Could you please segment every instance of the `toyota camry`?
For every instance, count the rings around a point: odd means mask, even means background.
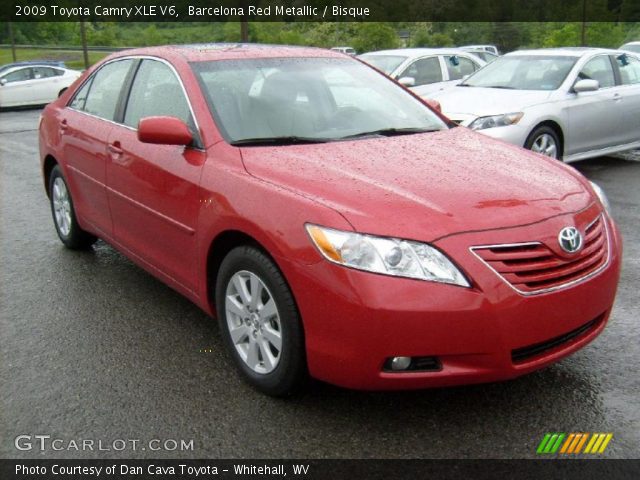
[[[358,60],[324,49],[213,44],[145,48],[114,53],[87,71],[71,88],[44,110],[39,128],[42,172],[57,235],[68,249],[88,249],[100,237],[219,320],[220,334],[240,374],[253,386],[270,395],[289,395],[309,377],[356,389],[409,389],[510,379],[551,364],[588,344],[604,329],[614,301],[621,261],[621,239],[602,190],[567,165],[454,125],[405,88]]]

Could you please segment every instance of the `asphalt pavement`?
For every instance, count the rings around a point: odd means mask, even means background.
[[[600,158],[572,164],[606,191],[623,234],[625,246],[622,277],[616,304],[608,327],[596,341],[574,355],[549,368],[509,382],[455,388],[389,393],[370,393],[346,390],[316,382],[304,394],[287,400],[272,399],[252,390],[241,381],[224,350],[216,323],[187,300],[133,264],[107,244],[99,242],[92,251],[77,253],[65,249],[56,237],[40,174],[37,141],[38,110],[0,112],[0,458],[19,458],[510,458],[535,457],[535,449],[545,432],[612,432],[614,436],[604,455],[610,458],[637,458],[640,451],[640,337],[638,295],[640,277],[640,153],[618,158]],[[49,435],[62,450],[40,449],[34,435]],[[175,440],[165,445],[169,450],[152,450],[148,440]],[[72,445],[93,439],[94,450],[77,451]],[[138,441],[135,452],[115,440]],[[23,450],[16,449],[15,437],[28,435],[18,442]],[[187,450],[178,447],[184,440]]]

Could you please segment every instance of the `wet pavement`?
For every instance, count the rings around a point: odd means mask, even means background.
[[[545,432],[614,432],[605,456],[612,458],[638,457],[640,443],[638,286],[640,282],[640,154],[584,161],[573,165],[606,190],[625,239],[624,265],[618,297],[609,326],[595,342],[557,365],[510,382],[457,388],[391,393],[362,393],[313,382],[306,394],[287,400],[271,399],[252,390],[239,379],[222,347],[216,323],[187,300],[143,271],[102,241],[90,252],[81,253],[64,250],[55,233],[39,170],[36,127],[40,110],[0,112],[0,458],[156,458],[444,458],[478,457],[489,458],[534,457],[536,447]],[[13,438],[22,435],[46,435],[63,440],[62,451],[16,450]],[[141,450],[150,439],[194,441],[192,451],[159,451]],[[100,440],[109,451],[67,449],[70,441]],[[116,440],[141,440],[137,450],[117,451]]]

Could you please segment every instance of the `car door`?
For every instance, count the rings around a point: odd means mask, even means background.
[[[572,155],[613,146],[622,142],[625,135],[621,133],[622,123],[619,111],[621,100],[620,86],[616,85],[615,75],[609,54],[599,54],[590,59],[581,67],[572,84],[581,79],[591,79],[599,81],[600,87],[597,91],[576,93],[572,91],[568,92],[564,107],[567,117],[567,131],[565,135],[565,155]]]
[[[196,230],[198,214],[200,209],[199,180],[206,153],[200,147],[199,134],[182,84],[173,68],[159,60],[145,59],[141,63],[134,78],[123,117],[124,126],[114,128],[109,135],[109,160],[107,166],[108,195],[114,222],[114,235],[117,242],[136,256],[160,271],[191,292],[196,291]],[[140,119],[151,116],[173,116],[183,120],[190,128],[195,138],[193,146],[145,144],[138,140],[137,129]]]
[[[640,142],[640,59],[632,55],[617,55],[615,59],[619,73],[621,85],[619,89],[621,99],[619,112],[622,118],[624,136],[621,140],[624,144]]]
[[[0,77],[1,92],[2,96],[0,100],[3,107],[26,105],[34,102],[33,80],[33,71],[31,67],[23,67],[9,72]]]
[[[72,190],[76,213],[87,222],[105,238],[110,238],[112,234],[112,224],[106,189],[107,142],[115,120],[123,88],[134,64],[132,59],[111,61],[104,65],[91,76],[76,93],[60,116],[60,145],[65,162],[67,179]]]

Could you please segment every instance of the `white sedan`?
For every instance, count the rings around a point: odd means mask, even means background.
[[[451,48],[409,48],[371,52],[357,57],[378,69],[412,90],[417,94],[423,96],[440,90],[455,83],[484,66],[486,62],[469,52],[463,50]]]
[[[23,65],[5,69],[0,74],[0,108],[9,107],[47,104],[59,96],[65,90],[80,76],[81,72],[51,65]]]
[[[640,57],[625,51],[590,48],[564,48],[560,49],[544,49],[513,52],[499,58],[457,85],[427,97],[439,101],[443,113],[456,123],[525,148],[568,162],[640,148]]]

